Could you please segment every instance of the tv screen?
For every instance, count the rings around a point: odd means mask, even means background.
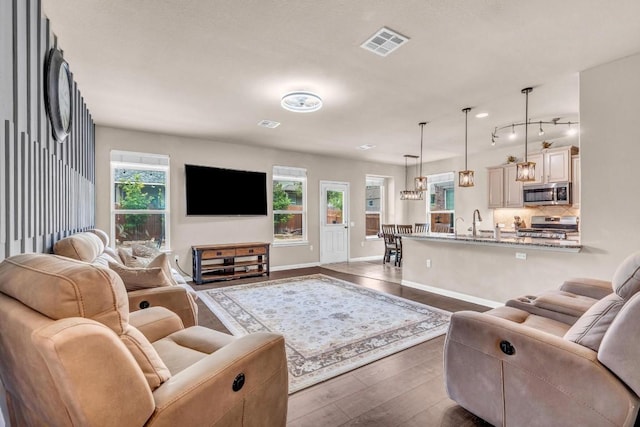
[[[256,216],[267,215],[267,200],[266,173],[218,168],[212,167],[200,166],[185,164],[186,180],[186,205],[187,215],[216,216],[232,216],[237,215]]]

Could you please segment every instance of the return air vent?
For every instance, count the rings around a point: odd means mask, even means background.
[[[361,47],[383,57],[386,56],[410,40],[408,38],[385,27],[382,27],[379,31],[370,38],[360,45]]]
[[[258,121],[258,126],[259,126],[272,129],[278,127],[280,124],[280,122],[278,122],[264,119],[259,122]]]

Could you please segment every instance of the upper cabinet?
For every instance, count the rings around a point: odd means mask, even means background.
[[[504,207],[504,167],[500,166],[496,167],[488,168],[488,208],[499,208]]]
[[[572,182],[573,178],[572,173],[572,156],[578,154],[578,148],[573,146],[566,146],[561,147],[545,149],[538,153],[528,156],[528,161],[535,162],[536,166],[535,174],[536,178],[535,180],[524,185],[535,184],[540,184],[558,182]]]
[[[522,182],[516,181],[517,172],[515,163],[502,166],[488,168],[488,208],[516,208],[523,207],[523,190]]]

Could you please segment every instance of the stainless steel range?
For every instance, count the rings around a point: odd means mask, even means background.
[[[531,221],[531,228],[522,228],[516,231],[516,236],[521,237],[545,238],[552,239],[566,239],[570,236],[576,236],[579,232],[579,218],[576,216],[532,216]]]

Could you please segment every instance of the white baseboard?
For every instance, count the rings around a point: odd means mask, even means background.
[[[401,285],[413,288],[433,293],[481,305],[493,308],[504,306],[504,303],[501,303],[494,301],[477,297],[471,295],[430,286],[414,282],[402,279]]]
[[[305,268],[316,267],[320,266],[320,262],[314,262],[312,263],[299,264],[291,265],[274,266],[270,267],[270,271],[278,271]]]
[[[359,257],[355,258],[351,258],[347,261],[349,262],[353,262],[372,261],[376,261],[380,260],[380,262],[383,258],[383,256],[379,255],[374,255],[376,256]]]

